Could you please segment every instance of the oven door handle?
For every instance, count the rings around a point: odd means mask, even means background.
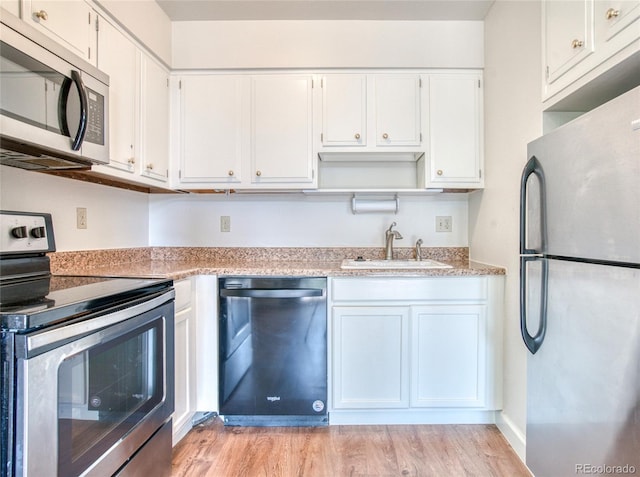
[[[57,328],[25,336],[23,348],[19,354],[26,358],[31,357],[104,328],[122,322],[156,308],[175,298],[175,292],[173,288],[150,299],[126,308],[82,321]]]

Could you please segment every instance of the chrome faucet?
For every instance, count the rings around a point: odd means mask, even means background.
[[[395,223],[397,222],[393,222],[390,227],[386,230],[385,235],[385,260],[393,260],[393,242],[394,238],[397,239],[403,239],[402,235],[397,231],[391,229],[398,224]]]
[[[421,247],[423,243],[423,241],[422,239],[418,239],[415,245],[416,261],[421,261],[422,259],[422,251]]]

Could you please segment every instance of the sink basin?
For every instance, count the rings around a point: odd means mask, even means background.
[[[383,269],[387,270],[400,269],[441,269],[452,268],[452,266],[435,260],[425,259],[418,261],[414,259],[400,260],[366,260],[344,259],[341,264],[341,269]]]

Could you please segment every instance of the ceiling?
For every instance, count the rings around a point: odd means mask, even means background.
[[[217,20],[221,21],[238,20],[423,20],[482,20],[495,0],[156,0],[172,21]]]

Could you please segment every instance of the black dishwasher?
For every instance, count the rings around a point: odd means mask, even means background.
[[[219,385],[220,413],[224,418],[225,425],[246,426],[327,426],[327,326],[326,277],[219,277]]]

